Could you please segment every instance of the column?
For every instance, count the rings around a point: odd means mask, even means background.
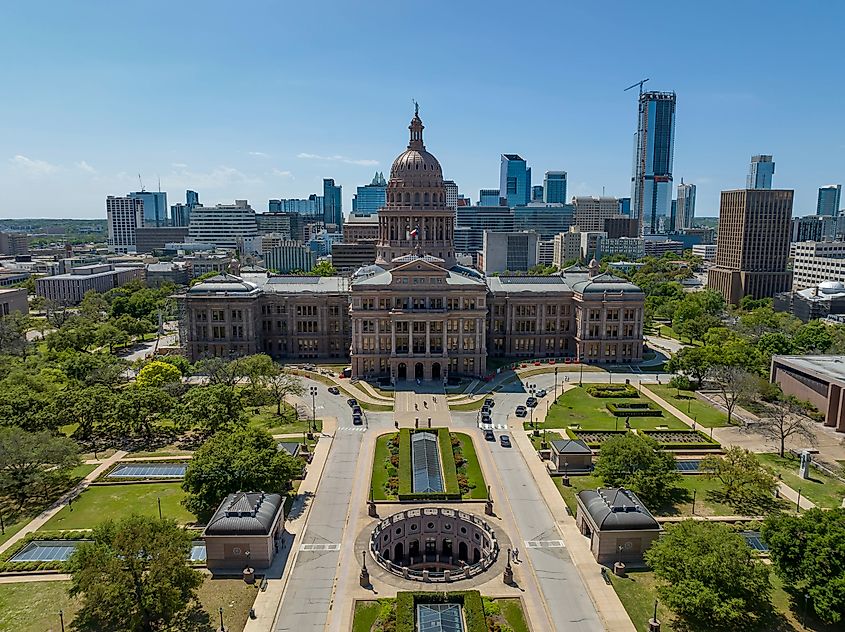
[[[397,325],[396,321],[391,321],[391,355],[396,355],[396,325]]]
[[[431,352],[430,341],[430,334],[431,326],[430,328],[431,322],[427,320],[425,322],[425,330],[426,335],[425,344],[425,350],[426,356],[430,356]]]

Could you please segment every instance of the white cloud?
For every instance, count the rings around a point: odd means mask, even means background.
[[[201,188],[213,189],[218,188],[224,188],[231,185],[250,185],[259,184],[263,181],[258,177],[244,173],[234,168],[226,166],[219,166],[207,172],[190,171],[186,169],[175,170],[163,179],[168,187],[175,188],[190,188],[195,190]]]
[[[27,175],[34,176],[40,176],[52,174],[60,168],[46,161],[31,158],[21,155],[16,155],[9,160],[20,169],[24,171]]]
[[[84,160],[76,163],[76,167],[83,171],[84,171],[95,176],[98,172],[96,169]]]
[[[363,166],[374,166],[379,164],[378,160],[368,159],[354,159],[339,155],[325,156],[303,152],[298,154],[297,157],[301,159],[321,160],[322,161],[340,162],[348,164]]]
[[[281,170],[277,168],[273,168],[272,172],[271,172],[273,176],[289,178],[293,179],[294,177],[292,172],[288,170]]]
[[[252,156],[260,157],[264,158],[268,158],[271,156],[270,155],[264,152],[258,151],[251,151],[247,153]]]

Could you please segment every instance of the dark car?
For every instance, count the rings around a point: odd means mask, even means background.
[[[501,434],[499,439],[502,447],[511,447],[511,442],[509,436],[503,434],[502,436]]]
[[[357,405],[354,405],[352,411],[354,415],[361,415],[363,414],[362,411],[361,407]]]
[[[527,414],[527,408],[521,405],[516,407],[515,414],[519,417],[525,417]]]
[[[537,398],[533,397],[529,397],[526,401],[526,406],[530,408],[534,408],[538,405],[538,401]]]
[[[484,406],[492,408],[493,407],[495,403],[493,398],[486,398],[484,402]]]
[[[362,416],[361,414],[353,414],[352,421],[353,421],[353,425],[362,425],[363,421]]]
[[[357,400],[353,398],[351,398],[347,400],[347,402],[348,406],[353,407],[357,406],[358,404]]]
[[[338,395],[341,393],[340,392],[339,388],[335,386],[328,387],[328,392],[334,395]]]
[[[484,424],[490,424],[492,423],[492,419],[490,415],[486,414],[481,416],[481,423]]]
[[[490,441],[495,441],[495,436],[492,430],[486,430],[484,434],[484,436],[485,440]]]
[[[481,414],[484,415],[489,415],[491,412],[491,408],[485,405],[481,409]]]
[[[541,398],[546,396],[547,392],[545,389],[539,389],[535,394],[537,398]]]

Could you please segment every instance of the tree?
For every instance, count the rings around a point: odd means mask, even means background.
[[[81,316],[72,316],[65,321],[61,327],[47,335],[46,340],[48,348],[55,351],[69,350],[84,351],[91,347],[96,341],[97,328],[94,322]]]
[[[154,360],[147,363],[139,372],[136,381],[139,386],[143,388],[150,387],[159,388],[169,384],[181,382],[182,374],[178,368],[169,363]]]
[[[121,390],[117,398],[108,424],[115,436],[143,435],[149,444],[155,431],[157,424],[167,417],[174,407],[175,403],[172,397],[160,388],[148,387],[142,387],[135,384]]]
[[[283,451],[278,450],[275,440],[264,430],[252,427],[243,427],[230,432],[218,432],[201,446],[189,463],[182,486],[189,495],[184,501],[185,506],[202,520],[208,519],[227,494],[239,491],[263,491],[271,493],[283,493],[288,489],[292,479],[301,473],[302,467],[301,462]]]
[[[69,475],[70,471],[80,463],[76,445],[72,440],[62,436],[57,436],[48,431],[28,432],[18,427],[2,427],[0,431],[0,486],[5,494],[17,501],[20,507],[28,499],[38,495],[39,491],[43,493],[50,484],[60,481]]]
[[[667,526],[665,534],[653,543],[645,555],[645,559],[661,582],[658,592],[665,604],[692,629],[745,630],[753,628],[770,609],[771,588],[768,567],[757,559],[743,537],[726,524],[688,520]]]
[[[793,341],[795,348],[806,354],[819,353],[826,353],[833,343],[833,339],[825,324],[818,320],[814,320],[800,327],[794,336]]]
[[[679,351],[666,362],[666,370],[670,372],[683,374],[695,381],[696,388],[700,388],[705,377],[713,362],[711,353],[712,349],[707,347],[685,347]]]
[[[129,339],[128,333],[109,322],[101,324],[97,329],[96,334],[96,343],[102,346],[108,347],[109,353],[113,353],[116,346],[121,345],[125,346]]]
[[[196,374],[207,376],[209,384],[214,385],[225,385],[234,389],[238,379],[238,373],[236,361],[215,356],[200,360],[195,364]]]
[[[70,388],[64,391],[54,400],[51,410],[60,425],[79,424],[74,434],[82,440],[88,441],[96,434],[103,432],[110,417],[116,396],[108,386],[97,384],[84,388]]]
[[[310,275],[328,277],[337,275],[337,271],[331,263],[325,260],[322,260],[316,264],[308,274]]]
[[[182,425],[188,427],[204,429],[208,434],[212,434],[225,427],[242,425],[247,422],[241,398],[238,392],[222,384],[216,384],[207,386],[196,386],[188,390],[182,398],[180,416]]]
[[[766,436],[778,442],[779,446],[779,456],[784,457],[786,440],[793,436],[803,439],[811,445],[815,445],[815,435],[812,430],[811,423],[803,413],[803,408],[794,396],[789,396],[782,401],[770,404],[765,407],[766,412],[758,425],[760,432]]]
[[[290,374],[280,373],[267,379],[264,384],[266,391],[276,404],[277,408],[276,415],[281,417],[281,406],[287,395],[300,395],[304,393],[304,388],[299,377]]]
[[[281,370],[279,366],[275,363],[269,355],[263,354],[254,354],[238,359],[235,363],[235,369],[239,377],[246,377],[249,383],[249,389],[254,396],[258,394],[268,380],[278,374]]]
[[[181,355],[166,355],[158,358],[158,361],[170,364],[176,367],[180,372],[182,376],[189,376],[191,373],[191,365],[188,359]]]
[[[49,414],[49,410],[60,388],[59,384],[50,375],[34,374],[26,373],[18,370],[9,374],[4,380],[0,381],[0,425],[6,425],[17,426],[29,431],[56,429],[58,425],[57,421],[53,415]]]
[[[726,411],[728,425],[732,424],[732,417],[736,407],[748,394],[754,392],[755,381],[754,376],[741,366],[726,363],[727,359],[723,357],[718,363],[711,365],[707,372],[707,379],[716,386],[716,394]]]
[[[177,526],[174,521],[133,515],[118,522],[109,519],[94,529],[91,542],[82,542],[68,561],[72,582],[70,595],[82,597],[82,605],[74,619],[73,628],[78,631],[118,630],[128,632],[155,632],[170,628],[196,599],[196,591],[203,581],[202,574],[191,568],[188,561],[192,535]]]
[[[595,470],[595,474],[600,477],[605,485],[612,487],[625,487],[634,491],[644,503],[658,506],[666,502],[680,477],[677,472],[673,455],[661,450],[659,444],[653,439],[644,435],[628,433],[621,436],[611,438],[603,443]]]
[[[88,290],[85,294],[78,307],[80,314],[87,319],[96,322],[103,322],[108,318],[109,312],[109,304],[102,294],[94,290]]]
[[[773,355],[782,354],[789,354],[794,352],[794,345],[791,337],[781,332],[766,332],[761,335],[757,343],[757,347],[761,354],[770,361]]]
[[[60,353],[58,357],[58,365],[68,377],[85,385],[102,384],[112,387],[125,380],[124,374],[127,367],[127,361],[107,353],[90,353],[67,350]]]
[[[826,511],[817,508],[806,511],[801,517],[779,513],[767,517],[762,528],[762,536],[769,547],[771,561],[777,573],[794,593],[808,595],[815,614],[824,622],[831,625],[840,624],[845,620],[845,508]]]
[[[777,485],[777,480],[770,470],[762,465],[753,453],[739,446],[730,446],[723,456],[709,456],[702,460],[699,468],[710,478],[718,480],[722,483],[722,491],[718,494],[719,499],[737,509],[756,508],[765,508],[771,504]]]

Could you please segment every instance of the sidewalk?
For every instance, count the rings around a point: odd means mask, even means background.
[[[69,499],[75,498],[85,490],[89,484],[115,463],[127,455],[127,451],[117,451],[87,475],[74,487],[63,495],[51,505],[34,518],[24,527],[0,546],[0,553],[9,549],[29,534],[40,528],[66,505]]]
[[[527,434],[523,432],[512,432],[515,442],[521,451],[535,481],[556,523],[572,561],[590,597],[599,616],[608,632],[636,632],[636,628],[631,621],[614,588],[605,582],[601,574],[601,567],[594,558],[589,549],[589,541],[578,531],[574,518],[568,515],[564,501],[530,441]]]
[[[308,467],[307,473],[298,491],[298,497],[291,511],[295,517],[286,524],[284,543],[285,555],[277,554],[275,561],[267,573],[267,589],[258,592],[253,607],[256,619],[248,619],[243,632],[265,632],[274,629],[275,617],[285,589],[291,569],[294,567],[298,550],[312,502],[308,501],[303,510],[302,504],[313,498],[320,481],[334,438],[337,422],[334,417],[326,417],[323,421],[322,439],[316,445],[312,461]]]

